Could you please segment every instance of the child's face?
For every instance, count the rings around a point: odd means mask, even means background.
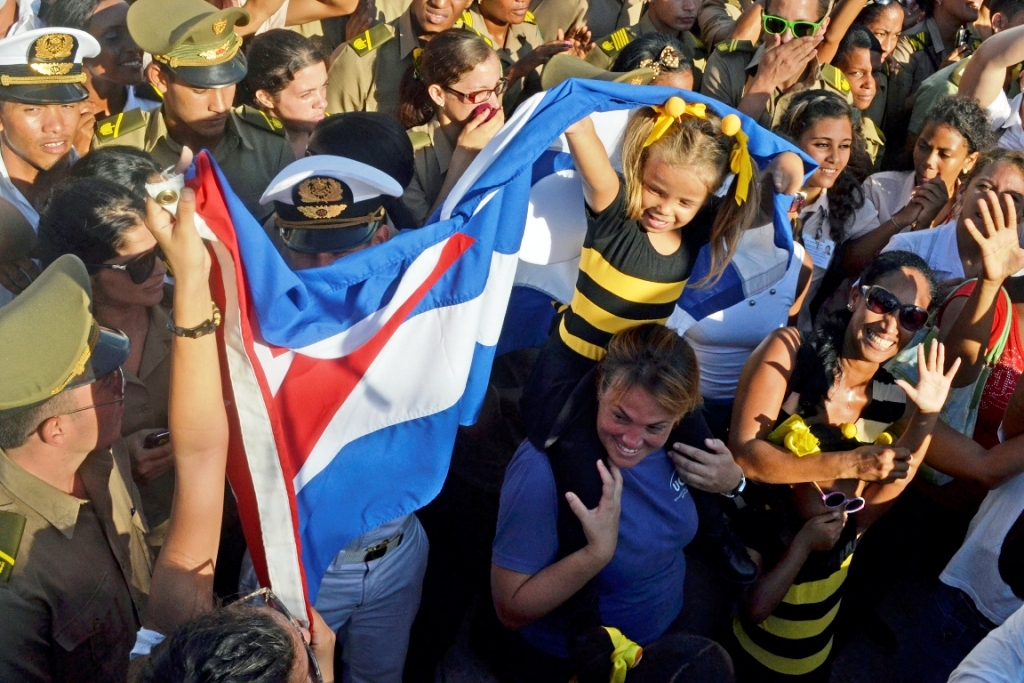
[[[851,51],[842,63],[838,65],[850,84],[855,107],[862,111],[868,109],[877,92],[877,85],[873,75],[874,71],[880,69],[881,54],[865,48],[859,48]]]
[[[821,118],[805,130],[799,141],[800,148],[814,159],[820,167],[811,177],[806,186],[826,189],[831,188],[848,164],[853,142],[853,134],[851,122],[848,118]]]
[[[662,233],[680,229],[689,223],[704,204],[710,193],[706,185],[692,167],[668,164],[661,159],[658,154],[652,153],[646,160],[643,171],[641,200],[642,214],[639,222],[646,231],[652,233]]]

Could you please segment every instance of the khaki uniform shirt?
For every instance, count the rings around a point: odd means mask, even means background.
[[[402,196],[402,201],[415,217],[418,225],[422,225],[429,216],[430,209],[434,204],[444,183],[455,147],[441,130],[439,121],[436,116],[425,124],[408,130],[415,152],[415,174],[410,184]]]
[[[708,59],[700,92],[733,107],[738,106],[755,74],[765,51],[764,45],[755,47],[748,41],[728,41],[718,45]],[[808,71],[803,80],[785,92],[777,88],[771,95],[765,110],[758,119],[758,123],[768,129],[774,128],[779,122],[792,96],[806,89],[826,89],[838,93],[852,105],[851,87],[842,72],[832,66],[816,64]]]
[[[871,160],[873,173],[880,171],[882,160],[884,155],[885,139],[881,131],[873,121],[862,113],[860,120],[860,130],[865,146],[865,151]]]
[[[0,450],[0,510],[25,518],[24,530],[9,579],[0,585],[0,681],[24,683],[51,681],[94,683],[124,683],[127,677],[129,657],[146,603],[152,570],[138,494],[131,482],[127,453],[115,446],[114,450],[90,453],[78,471],[88,496],[88,501],[63,493],[18,467]]]
[[[377,26],[343,45],[328,73],[327,98],[327,112],[332,114],[355,111],[378,111],[392,115],[396,114],[399,101],[399,87],[406,70],[413,64],[413,50],[421,46],[413,31],[411,15],[408,9],[398,20]]]
[[[468,29],[483,37],[496,51],[501,62],[503,72],[507,72],[511,66],[545,42],[536,25],[528,20],[520,24],[509,25],[503,46],[499,44],[489,32],[477,3],[475,3],[463,13],[462,17],[455,26]],[[530,72],[526,78],[511,84],[503,97],[503,107],[508,117],[519,102],[541,90],[540,77],[540,68]]]
[[[698,15],[697,22],[700,28],[700,35],[705,45],[712,47],[731,38],[737,22],[743,11],[738,0],[704,0]]]
[[[586,22],[593,36],[602,36],[610,34],[617,29],[631,26],[639,22],[644,6],[643,0],[590,0],[586,18]]]
[[[913,107],[913,97],[917,92],[924,80],[938,71],[955,46],[945,46],[937,25],[933,18],[927,18],[903,33],[893,54],[894,58],[901,66],[898,72],[890,82],[890,88],[895,88],[895,102],[902,102],[904,109],[909,110]],[[973,26],[968,26],[969,42],[973,49],[980,45],[981,40]]]
[[[636,25],[619,30],[596,41],[596,46],[586,57],[587,62],[604,69],[610,69],[621,52],[627,45],[640,36],[659,32],[647,13],[646,12]],[[680,34],[673,36],[681,42],[684,48],[683,55],[694,62],[694,90],[700,90],[701,76],[707,62],[707,52],[703,43],[687,30]]]
[[[549,40],[556,40],[558,28],[566,31],[574,25],[586,23],[586,17],[589,6],[588,0],[531,0],[530,8],[534,15],[537,26],[541,34]]]
[[[332,52],[336,48],[346,42],[346,26],[349,15],[334,17],[311,23],[319,26],[308,31],[309,24],[303,25],[301,33],[308,36],[313,35],[323,35],[326,39]],[[373,0],[375,14],[370,26],[391,22],[398,19],[410,6],[412,0]]]
[[[168,426],[168,411],[171,333],[167,326],[170,317],[162,305],[149,308],[149,324],[138,375],[123,367],[126,384],[124,411],[122,419],[122,435],[126,437],[141,430],[164,429]],[[173,469],[147,483],[136,482],[150,531],[147,537],[150,547],[161,546],[169,518],[175,478]]]
[[[270,124],[248,107],[239,107],[230,112],[222,139],[211,152],[232,188],[253,216],[262,221],[273,212],[272,206],[261,206],[258,201],[272,179],[295,158],[282,130],[273,133]],[[122,125],[114,132],[106,135],[104,122],[99,123],[98,132],[93,139],[93,149],[117,145],[131,146],[149,152],[160,166],[173,166],[178,160],[182,146],[169,135],[161,109],[150,112],[136,111],[123,113]]]

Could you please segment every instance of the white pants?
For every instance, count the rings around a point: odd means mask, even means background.
[[[324,576],[314,605],[329,626],[337,632],[338,646],[342,648],[342,670],[340,680],[344,683],[401,683],[411,628],[419,607],[429,545],[427,537],[418,519],[414,517],[400,545],[389,550],[382,558],[368,562],[343,562],[344,551],[338,555]],[[365,548],[394,534],[408,518],[402,517],[364,534],[350,545],[348,549]],[[240,593],[250,592],[259,588],[250,558],[246,555],[241,574]]]

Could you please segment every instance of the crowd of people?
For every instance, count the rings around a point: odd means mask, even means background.
[[[1024,0],[53,0],[0,0],[0,614],[0,681],[418,683],[434,681],[459,632],[501,682],[829,681],[841,649],[859,632],[896,657],[890,680],[912,683],[1024,682],[1024,382]],[[180,178],[204,149],[291,270],[344,269],[346,257],[429,226],[479,155],[523,102],[574,77],[664,89],[664,105],[636,108],[611,154],[590,116],[560,131],[582,189],[586,228],[573,295],[553,305],[546,342],[496,355],[477,423],[458,428],[445,486],[428,506],[366,531],[336,553],[307,612],[294,615],[258,576],[226,477],[231,425],[209,248],[197,227],[196,194]],[[736,261],[757,266],[749,297],[686,326],[673,316],[684,290],[712,287]],[[878,609],[908,575],[930,591],[898,639]],[[792,252],[776,245],[775,195],[791,197]],[[784,149],[757,167],[746,148],[752,135]]]

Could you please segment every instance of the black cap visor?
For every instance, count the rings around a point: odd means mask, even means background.
[[[191,86],[201,88],[219,88],[237,84],[245,78],[247,71],[247,60],[240,50],[231,60],[220,64],[205,66],[185,66],[171,67],[166,64],[161,65],[168,69],[183,81]]]
[[[67,388],[72,388],[89,384],[97,379],[114,371],[126,361],[130,350],[130,343],[128,337],[122,332],[108,328],[100,327],[98,339],[83,372],[75,377],[69,384]]]
[[[0,87],[0,99],[29,104],[68,104],[80,102],[88,98],[88,92],[82,85],[71,83],[57,83],[53,84],[33,85],[15,85]]]
[[[324,229],[284,229],[280,231],[282,239],[289,248],[298,252],[311,253],[339,253],[349,251],[369,242],[381,223],[379,220],[365,224],[346,228]]]

